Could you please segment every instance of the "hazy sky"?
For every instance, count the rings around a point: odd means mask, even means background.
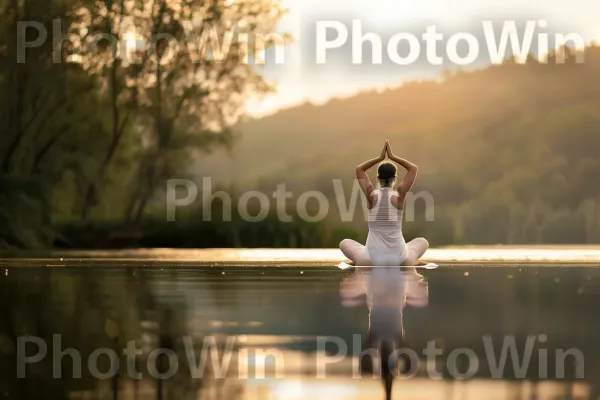
[[[284,0],[284,4],[290,11],[281,24],[280,29],[292,33],[296,40],[285,48],[285,63],[277,65],[268,57],[264,71],[268,79],[278,84],[278,93],[261,100],[252,101],[247,107],[252,114],[263,114],[306,101],[322,102],[332,97],[350,95],[360,90],[397,85],[408,79],[437,77],[444,68],[458,68],[447,61],[441,66],[428,65],[425,58],[425,43],[421,42],[421,57],[426,61],[403,66],[395,64],[387,59],[386,47],[388,38],[394,34],[404,32],[412,33],[419,39],[429,26],[435,26],[438,32],[444,34],[444,40],[439,43],[439,54],[444,53],[446,40],[456,32],[468,32],[481,37],[480,54],[488,54],[482,34],[482,21],[491,20],[501,29],[503,22],[513,20],[517,22],[547,20],[547,29],[538,28],[535,32],[560,33],[577,33],[587,41],[600,40],[600,0],[547,0],[541,1],[519,0]],[[323,66],[315,63],[316,45],[315,35],[317,22],[329,21],[343,22],[348,28],[349,39],[345,48],[341,50],[330,50],[327,61]],[[352,19],[360,19],[363,33],[374,32],[382,38],[384,60],[382,65],[369,65],[371,58],[371,47],[366,43],[363,48],[364,65],[353,65],[351,61]],[[485,66],[490,62],[483,57],[471,66]],[[399,53],[408,53],[408,44],[400,44]],[[329,35],[326,40],[332,40],[336,33],[332,29]]]

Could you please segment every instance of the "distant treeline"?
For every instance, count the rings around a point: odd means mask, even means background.
[[[280,112],[270,117],[246,122],[241,129],[244,134],[233,149],[230,159],[216,152],[202,164],[202,170],[214,171],[213,178],[222,182],[236,180],[238,185],[271,188],[280,183],[291,183],[299,190],[320,190],[333,196],[331,179],[341,179],[350,185],[357,164],[378,154],[385,139],[389,138],[396,153],[418,164],[420,168],[415,192],[429,192],[434,200],[434,221],[425,221],[424,210],[417,207],[416,221],[405,223],[408,229],[428,237],[433,244],[475,244],[600,243],[600,81],[597,76],[600,65],[600,46],[585,48],[585,63],[575,63],[577,55],[565,48],[566,62],[561,65],[552,60],[545,64],[531,58],[524,65],[510,61],[478,71],[449,73],[440,81],[413,82],[381,93],[369,92],[346,99],[333,100],[323,106],[305,105]],[[364,227],[364,222],[357,218],[357,226]]]
[[[150,248],[154,247],[167,248],[306,248],[337,247],[340,241],[345,238],[364,240],[364,235],[356,229],[338,224],[316,223],[301,221],[290,223],[281,222],[276,215],[272,214],[260,222],[250,222],[236,216],[234,220],[229,222],[215,221],[204,222],[201,218],[187,218],[174,222],[168,222],[163,218],[147,217],[136,227],[124,228],[122,221],[118,220],[97,222],[86,224],[75,222],[56,225],[57,235],[54,241],[55,247],[92,249],[97,248],[130,248],[137,247]]]

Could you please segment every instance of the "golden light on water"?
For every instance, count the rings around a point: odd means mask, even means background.
[[[427,261],[444,262],[511,262],[515,263],[534,262],[553,262],[557,263],[576,262],[596,262],[600,264],[600,247],[574,246],[575,247],[523,246],[510,247],[506,246],[488,247],[475,247],[437,248],[429,249],[424,257]],[[335,266],[345,259],[340,250],[336,249],[217,249],[195,250],[166,250],[147,250],[157,256],[182,260],[195,259],[199,261],[218,262],[330,262]]]
[[[379,380],[365,378],[361,379],[329,378],[325,380],[300,377],[287,379],[262,381],[258,380],[251,380],[247,383],[245,400],[368,400],[382,398],[383,389]],[[393,398],[408,400],[429,400],[433,399],[462,400],[503,400],[514,398],[514,393],[520,393],[523,398],[533,398],[534,388],[531,382],[516,382],[485,380],[453,381],[435,380],[423,378],[414,378],[406,380],[398,381],[393,390]],[[564,394],[565,386],[558,382],[540,382],[537,386],[537,400],[547,400],[559,398]],[[580,383],[573,386],[574,398],[588,398],[590,391],[589,385]]]
[[[600,246],[496,246],[492,247],[466,246],[460,247],[432,248],[427,251],[424,257],[427,261],[443,262],[538,262],[600,262]],[[258,249],[159,249],[137,250],[117,252],[106,252],[106,256],[120,255],[126,257],[134,257],[178,261],[223,262],[330,262],[334,266],[346,259],[339,249]],[[103,252],[91,252],[102,258]]]
[[[27,261],[34,264],[48,261],[46,265],[59,267],[78,261],[92,259],[96,262],[138,262],[187,263],[200,266],[207,266],[223,264],[232,265],[276,265],[281,262],[290,265],[330,265],[336,269],[347,260],[339,249],[258,249],[157,249],[70,251],[59,251],[50,253],[48,257],[18,259],[20,263]],[[438,264],[441,268],[449,264],[469,263],[468,264],[492,265],[496,263],[504,265],[523,265],[528,264],[545,265],[584,264],[590,266],[600,266],[600,246],[466,246],[462,247],[430,248],[422,259]],[[0,259],[9,265],[17,259]]]
[[[565,262],[581,262],[600,263],[600,247],[573,246],[575,247],[523,246],[518,247],[499,246],[495,247],[473,247],[439,248],[429,249],[424,257],[427,261],[444,262],[512,262],[516,263],[535,262],[553,262],[558,263]],[[228,260],[269,261],[284,261],[288,262],[299,261],[330,261],[335,265],[345,258],[339,249],[245,249],[241,250],[235,249],[226,251],[218,256]]]

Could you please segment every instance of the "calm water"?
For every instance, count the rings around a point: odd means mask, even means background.
[[[360,377],[358,356],[372,337],[386,337],[387,328],[404,330],[406,336],[392,339],[416,360],[408,365],[399,360],[392,391],[393,399],[539,399],[597,399],[600,395],[600,268],[596,249],[519,249],[437,250],[429,259],[440,262],[440,269],[422,272],[424,280],[409,272],[361,273],[329,267],[340,255],[329,251],[218,251],[202,252],[163,250],[130,252],[49,254],[0,261],[0,291],[2,310],[0,317],[0,398],[15,399],[287,399],[384,399],[384,381],[377,376]],[[504,367],[498,365],[504,345],[508,355]],[[436,348],[437,354],[426,357],[427,346]]]

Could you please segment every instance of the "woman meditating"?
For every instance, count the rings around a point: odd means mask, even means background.
[[[340,244],[340,249],[348,259],[358,266],[415,266],[428,248],[429,244],[425,238],[417,238],[406,244],[402,231],[403,211],[406,197],[415,182],[418,169],[416,165],[393,154],[389,141],[387,140],[379,157],[367,161],[356,167],[356,174],[362,191],[366,197],[368,209],[368,235],[365,247],[354,240],[344,239]],[[391,160],[397,163],[407,170],[398,188],[394,188],[397,176],[397,166],[391,162],[385,161],[386,155]],[[375,189],[366,172],[378,163],[377,176],[379,188]]]

